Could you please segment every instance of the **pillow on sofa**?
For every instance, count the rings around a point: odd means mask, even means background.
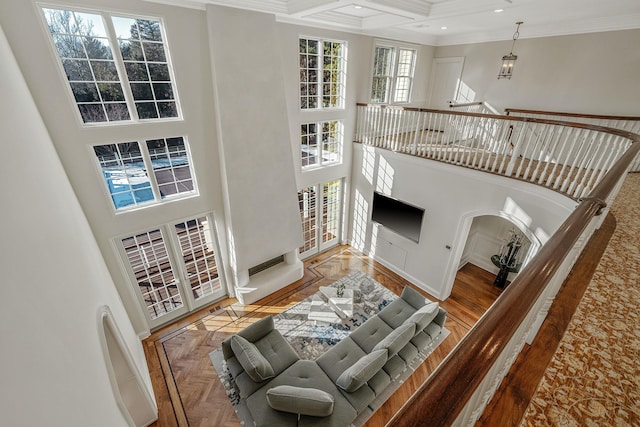
[[[374,349],[371,353],[362,357],[354,364],[340,375],[336,381],[336,385],[348,392],[355,392],[380,371],[387,361],[387,357],[388,353],[386,349],[382,349],[378,350]]]
[[[396,354],[414,337],[416,328],[415,323],[407,323],[406,320],[403,324],[395,329],[374,347],[372,351],[383,349],[388,350],[388,358]]]
[[[282,385],[267,390],[266,395],[267,402],[271,408],[276,410],[298,414],[321,417],[327,416],[332,414],[334,406],[334,397],[325,391],[313,388],[304,388],[286,385]]]
[[[427,325],[431,323],[438,313],[439,303],[437,302],[430,302],[425,305],[416,311],[412,316],[407,319],[404,323],[414,323],[416,326],[416,333],[422,331]]]
[[[260,352],[255,345],[239,335],[235,335],[231,337],[231,347],[242,367],[252,380],[256,382],[261,382],[274,377],[275,373],[271,365],[265,357]]]

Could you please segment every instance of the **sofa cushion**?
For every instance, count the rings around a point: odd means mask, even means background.
[[[393,330],[390,326],[377,316],[373,316],[351,333],[350,338],[367,353],[370,353],[375,345],[389,335]]]
[[[281,385],[267,390],[266,395],[267,401],[270,407],[276,410],[311,416],[325,417],[329,415],[333,412],[334,404],[334,397],[325,391],[314,388],[306,388],[287,385]]]
[[[407,365],[418,355],[419,351],[416,346],[415,346],[410,342],[409,341],[403,348],[398,351],[397,355],[403,359]]]
[[[392,380],[398,377],[406,368],[406,364],[404,360],[398,355],[394,355],[388,359],[383,368],[383,369],[389,376]]]
[[[365,384],[370,379],[384,366],[387,361],[387,350],[384,349],[373,351],[373,352],[360,358],[355,364],[341,374],[336,381],[336,385],[348,392],[353,392],[357,390]]]
[[[349,336],[345,338],[322,355],[317,360],[317,364],[335,384],[340,375],[356,363],[359,359],[367,354]],[[354,392],[347,392],[341,389],[342,395],[346,398],[356,411],[360,412],[366,408],[375,398],[375,392],[368,385],[364,385]]]
[[[431,344],[432,340],[432,339],[428,334],[423,331],[420,331],[412,338],[411,343],[420,351],[424,350],[425,349]]]
[[[256,321],[240,331],[237,334],[248,340],[250,342],[254,343],[269,333],[274,330],[274,321],[272,316],[267,316]],[[234,356],[234,354],[230,344],[231,337],[222,342],[222,349],[225,360]]]
[[[344,427],[351,424],[357,415],[356,410],[327,375],[323,371],[314,360],[299,360],[277,376],[269,381],[247,398],[247,407],[253,418],[257,427],[292,426]],[[300,415],[299,420],[297,414],[273,410],[266,401],[266,393],[270,389],[282,385],[288,385],[298,387],[319,389],[331,394],[334,399],[334,408],[332,414],[326,417],[319,417]]]
[[[327,351],[318,357],[316,361],[319,366],[334,383],[341,374],[350,367],[357,362],[360,358],[367,354],[352,340],[351,336],[347,336]]]
[[[260,382],[275,376],[274,370],[268,361],[260,352],[256,346],[241,336],[236,335],[231,338],[231,346],[236,357],[249,377],[256,382]]]
[[[435,322],[431,322],[424,330],[424,332],[428,334],[432,339],[437,339],[435,338],[439,336],[442,331],[442,326],[441,326]]]
[[[414,323],[416,326],[416,333],[421,331],[430,323],[431,323],[438,313],[439,306],[439,302],[429,302],[414,313],[404,322],[407,323]]]
[[[416,308],[401,298],[398,298],[382,310],[377,316],[379,317],[393,329],[398,327],[416,311]]]
[[[276,330],[274,330],[269,333],[259,340],[254,342],[255,345],[262,355],[265,357],[272,367],[276,376],[297,361],[299,357],[287,340]]]
[[[409,286],[405,286],[403,290],[401,295],[401,299],[402,299],[411,305],[416,309],[420,308],[428,302],[429,302],[426,298],[417,291]]]
[[[415,323],[409,322],[410,323],[405,323],[395,329],[385,338],[373,347],[374,352],[381,349],[386,349],[388,352],[388,358],[398,353],[414,336],[416,327]]]

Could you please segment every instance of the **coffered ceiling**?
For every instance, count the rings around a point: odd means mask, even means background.
[[[411,0],[146,0],[202,9],[207,3],[276,14],[278,21],[326,28],[434,45],[445,45],[511,39],[518,21],[525,21],[520,30],[520,38],[527,38],[640,28],[640,0]]]

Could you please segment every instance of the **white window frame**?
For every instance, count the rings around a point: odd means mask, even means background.
[[[182,135],[178,136],[165,136],[142,138],[133,138],[129,141],[122,141],[92,144],[88,146],[91,157],[106,197],[115,214],[117,215],[167,203],[199,196],[199,191],[192,157],[190,147],[187,136]],[[154,198],[148,201],[140,203],[136,203],[122,208],[117,208],[113,200],[111,191],[110,191],[99,160],[93,148],[108,145],[117,145],[124,142],[137,142],[139,147]],[[193,190],[170,195],[163,198],[155,175],[151,158],[147,145],[147,141],[163,139],[168,139],[180,136],[183,139],[193,186]]]
[[[342,163],[343,144],[344,136],[344,128],[342,120],[325,120],[314,122],[302,123],[300,132],[301,144],[301,156],[302,170],[309,170],[329,166],[340,164]],[[302,154],[306,145],[302,142],[311,135],[315,135],[316,145],[317,151],[314,156],[319,160],[316,163],[304,165],[304,158]],[[335,141],[329,143],[336,146],[336,152],[329,151],[325,154],[324,127],[325,123],[331,125],[332,121],[336,123],[336,132]],[[302,126],[308,126],[311,125],[315,125],[316,130],[315,134],[303,134]],[[337,155],[335,160],[325,160],[325,155],[329,153]]]
[[[407,44],[402,44],[385,41],[379,41],[377,40],[374,45],[372,57],[371,70],[371,78],[369,88],[369,98],[372,103],[389,104],[407,104],[411,102],[415,76],[415,72],[419,51],[418,46]],[[376,100],[372,99],[376,56],[376,50],[379,48],[392,49],[389,74],[387,75],[388,81],[384,101]],[[409,76],[404,75],[400,76],[398,75],[400,56],[399,52],[402,50],[414,52]],[[399,88],[399,78],[409,78],[409,86],[406,100],[397,100],[397,91]]]
[[[303,84],[308,85],[308,81],[302,81],[299,75],[298,82],[299,87],[298,94],[299,104],[301,111],[338,110],[345,108],[346,87],[347,65],[347,59],[348,47],[347,42],[342,40],[328,39],[310,36],[300,35],[298,38],[298,50],[297,54],[299,59],[298,69],[299,73],[304,69],[300,61],[301,52],[299,46],[301,40],[312,40],[318,42],[318,66],[317,71],[318,75],[318,79],[315,83],[316,87],[316,107],[303,107],[302,102],[303,95],[301,89]],[[342,45],[342,55],[340,58],[340,68],[338,72],[339,76],[336,84],[339,91],[338,96],[338,105],[325,107],[323,105],[323,98],[325,94],[323,93],[324,85],[322,64],[324,64],[324,43],[338,43]]]
[[[182,110],[177,87],[177,83],[171,58],[165,22],[162,17],[87,9],[79,7],[57,4],[39,3],[38,7],[43,25],[43,29],[49,41],[50,50],[57,64],[61,79],[66,87],[66,91],[71,104],[75,107],[75,116],[81,127],[94,127],[128,125],[139,123],[177,121],[183,121]],[[65,71],[62,60],[59,55],[53,41],[53,37],[49,29],[44,9],[54,9],[79,13],[83,13],[101,16],[106,31],[109,44],[115,64],[129,114],[129,120],[90,122],[85,122],[83,118]],[[161,117],[140,120],[130,83],[128,78],[114,25],[112,19],[114,17],[158,21],[159,23],[172,91],[177,113],[176,117]]]
[[[314,215],[314,235],[311,236],[315,244],[310,245],[306,239],[299,249],[300,253],[300,258],[304,259],[326,250],[339,244],[343,231],[342,227],[344,211],[344,206],[345,178],[335,178],[323,183],[310,185],[299,190],[297,196],[300,204],[300,192],[314,187],[315,206],[313,211],[305,212],[303,208],[307,207],[303,198],[300,214],[303,224],[303,240],[306,232],[305,228],[305,214]],[[325,204],[324,195],[325,186],[335,183],[336,189],[334,200],[329,200]],[[324,209],[327,204],[335,208],[325,214]],[[331,227],[332,237],[327,235],[328,227]]]
[[[146,320],[150,328],[155,328],[167,323],[185,314],[195,311],[212,302],[221,298],[228,293],[226,275],[223,266],[224,265],[218,237],[218,229],[215,222],[216,216],[215,212],[207,212],[176,219],[162,224],[150,226],[140,230],[117,236],[111,240],[111,244],[118,258],[121,269],[130,284]],[[158,229],[160,231],[174,278],[182,300],[182,306],[169,312],[154,318],[151,317],[141,292],[122,241],[127,238]],[[209,222],[209,228],[211,232],[211,240],[214,250],[220,286],[219,290],[196,300],[193,295],[184,262],[178,237],[174,230],[176,224],[196,219],[204,216]]]

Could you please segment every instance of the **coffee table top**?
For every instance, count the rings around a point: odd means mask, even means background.
[[[343,319],[353,316],[353,305],[354,289],[344,289],[342,297],[338,297],[336,288],[332,287],[319,287],[319,294],[313,295],[309,310],[308,317],[311,320],[322,321],[332,323],[339,323]]]

